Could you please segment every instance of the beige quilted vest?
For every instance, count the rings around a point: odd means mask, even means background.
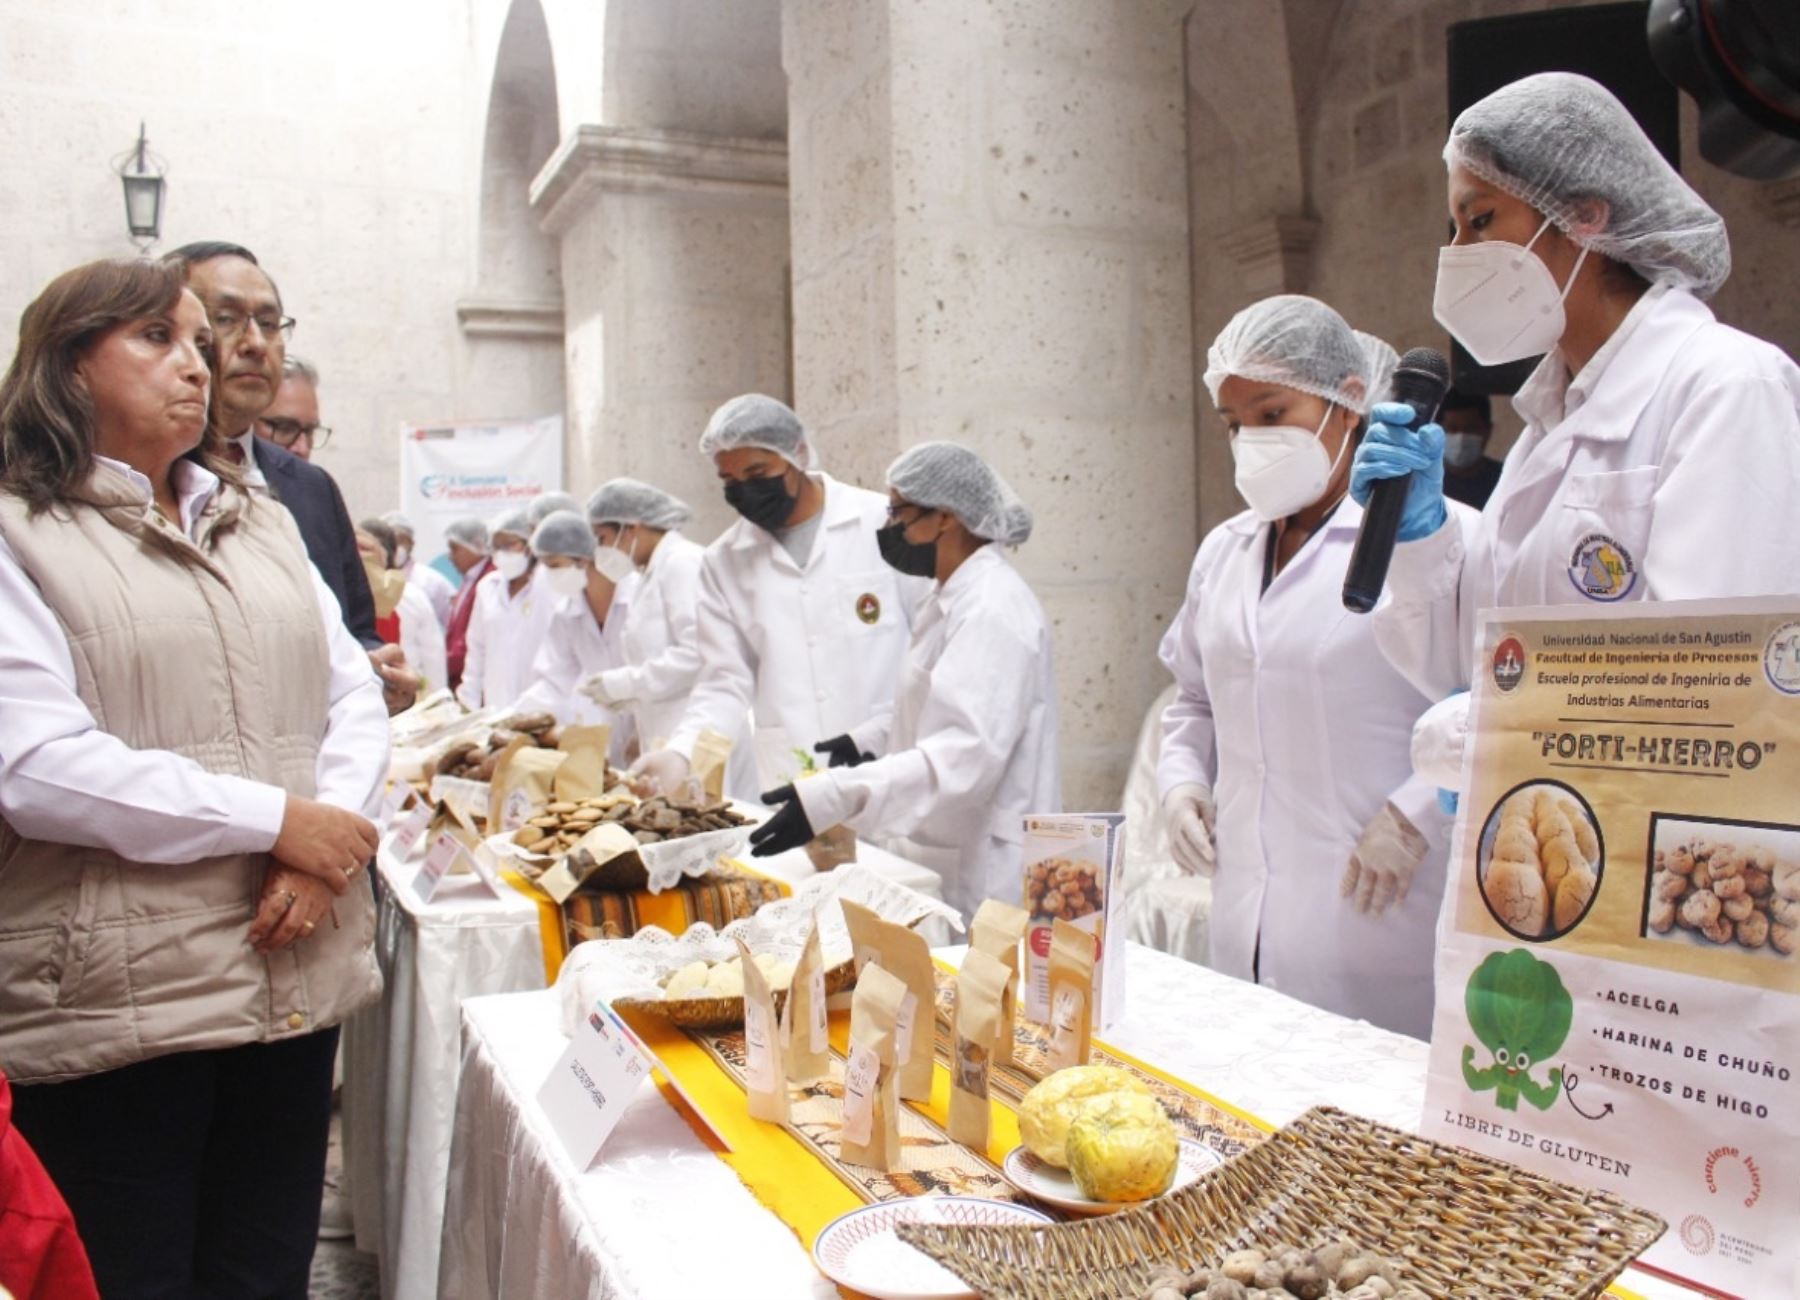
[[[165,522],[121,473],[101,464],[75,502],[31,518],[21,500],[0,491],[0,531],[68,635],[81,698],[103,730],[132,748],[171,750],[205,767],[310,796],[328,709],[328,652],[302,543],[288,511],[225,488],[202,517],[198,546]],[[361,878],[310,938],[266,957],[253,952],[246,937],[270,858],[265,854],[222,856],[176,866],[137,864],[110,851],[22,838],[0,819],[0,1066],[18,1083],[71,1078],[174,1052],[225,1047],[298,1035],[337,1023],[380,993],[373,953],[374,911],[369,888]]]

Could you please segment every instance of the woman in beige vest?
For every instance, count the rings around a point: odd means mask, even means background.
[[[0,917],[0,1065],[15,1083],[15,1120],[69,1200],[105,1297],[304,1297],[319,1208],[338,1023],[378,994],[371,891],[358,874],[373,853],[388,734],[379,684],[304,552],[293,518],[273,501],[250,499],[207,428],[212,350],[279,333],[283,322],[248,311],[230,338],[215,339],[204,310],[173,268],[121,260],[94,263],[58,276],[23,313],[18,349],[0,388]]]

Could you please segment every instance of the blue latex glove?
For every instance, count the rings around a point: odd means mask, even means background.
[[[1414,413],[1406,403],[1379,403],[1371,409],[1367,432],[1356,452],[1351,469],[1350,492],[1359,505],[1366,506],[1375,481],[1412,474],[1396,539],[1404,543],[1433,535],[1448,519],[1443,494],[1444,431],[1438,424],[1428,423],[1415,430],[1406,427]]]

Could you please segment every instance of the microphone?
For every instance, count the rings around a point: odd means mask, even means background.
[[[1343,603],[1352,612],[1367,613],[1376,606],[1386,579],[1411,478],[1411,474],[1375,482],[1348,566],[1342,594]],[[1393,374],[1388,401],[1406,403],[1415,414],[1407,427],[1414,430],[1433,420],[1450,385],[1449,364],[1440,352],[1427,348],[1415,348],[1402,355]]]

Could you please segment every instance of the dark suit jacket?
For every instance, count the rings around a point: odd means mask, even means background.
[[[253,438],[257,464],[274,495],[294,516],[309,556],[340,604],[347,628],[366,649],[375,649],[384,644],[375,629],[375,611],[369,584],[355,540],[353,525],[338,487],[327,472],[265,438]]]

